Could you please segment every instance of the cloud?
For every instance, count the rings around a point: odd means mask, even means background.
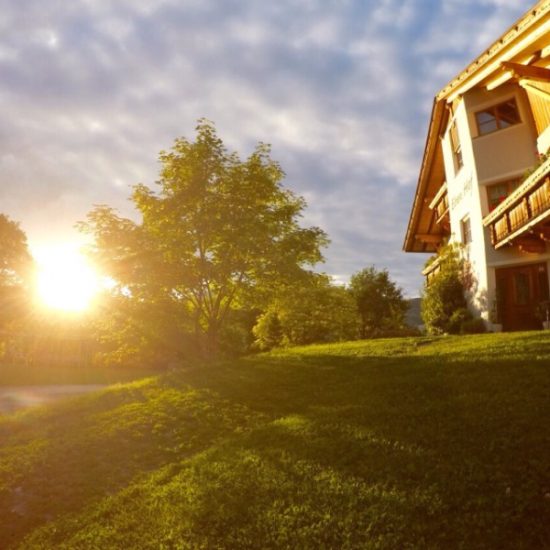
[[[309,200],[305,221],[322,226],[332,238],[325,269],[343,278],[371,263],[388,269],[411,295],[417,292],[421,282],[418,268],[425,258],[400,252],[419,167],[433,95],[521,13],[513,1],[433,0],[383,0],[376,2],[353,0],[284,0],[258,3],[251,0],[170,0],[151,2],[143,0],[52,2],[27,1],[23,11],[15,0],[8,0],[0,14],[0,106],[4,115],[0,136],[1,209],[22,223],[32,243],[63,238],[95,203],[108,203],[130,214],[129,186],[140,181],[151,185],[157,177],[157,154],[181,134],[191,138],[197,119],[204,116],[216,122],[219,134],[229,147],[246,156],[258,140],[273,143],[273,156],[280,161],[288,176],[287,184]]]

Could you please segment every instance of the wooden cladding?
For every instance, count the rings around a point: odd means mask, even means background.
[[[541,82],[532,83],[528,82],[521,82],[523,88],[526,90],[533,115],[538,134],[541,135],[550,124],[550,84]]]

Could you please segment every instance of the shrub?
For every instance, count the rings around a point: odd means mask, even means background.
[[[481,334],[487,332],[486,326],[482,318],[476,317],[478,318],[473,318],[466,320],[462,323],[460,333],[463,334]]]
[[[283,340],[283,332],[280,320],[276,311],[267,311],[261,315],[253,329],[253,333],[256,338],[255,344],[258,349],[262,350],[268,350],[281,345]]]
[[[453,244],[442,247],[439,251],[439,259],[440,267],[439,271],[424,288],[421,307],[421,315],[429,334],[458,333],[463,322],[467,321],[471,316],[468,311],[464,294],[471,284],[471,276],[466,264],[461,257],[458,245]]]
[[[463,332],[463,327],[474,319],[470,311],[466,308],[462,307],[453,312],[449,319],[448,328],[448,333],[453,334],[459,334]]]
[[[409,306],[407,300],[403,298],[402,290],[391,279],[387,270],[378,270],[373,265],[351,276],[350,287],[351,293],[356,303],[361,320],[361,337],[366,338],[379,336],[401,329],[405,323],[405,315]]]

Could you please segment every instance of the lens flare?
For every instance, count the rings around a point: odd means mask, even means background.
[[[70,312],[80,312],[89,308],[100,287],[100,278],[98,274],[81,253],[72,246],[59,246],[43,250],[37,256],[37,291],[40,301],[49,308]]]

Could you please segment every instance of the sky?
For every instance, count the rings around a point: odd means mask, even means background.
[[[128,198],[131,186],[139,182],[153,187],[159,172],[158,154],[181,135],[193,140],[196,121],[204,116],[214,122],[225,145],[246,158],[258,142],[267,142],[287,175],[283,184],[305,198],[308,204],[302,224],[320,226],[331,238],[322,270],[344,283],[350,275],[370,265],[387,270],[408,297],[418,296],[422,285],[421,268],[428,256],[401,251],[417,180],[434,95],[533,5],[521,0],[231,0],[49,0],[4,0],[0,16],[0,211],[20,223],[36,253],[58,243],[82,241],[74,226],[96,204],[109,204],[128,217],[134,214]]]

